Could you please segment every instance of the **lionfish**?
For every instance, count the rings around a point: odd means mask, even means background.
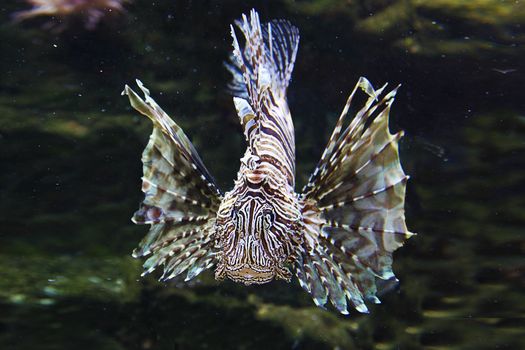
[[[30,9],[14,13],[13,18],[15,22],[21,21],[36,17],[43,16],[52,17],[55,21],[67,20],[78,17],[82,18],[85,24],[86,29],[93,30],[102,19],[112,13],[120,13],[124,12],[123,3],[129,0],[27,0],[28,3],[34,7]],[[58,23],[48,22],[48,28]],[[62,26],[58,29],[64,29]]]
[[[146,197],[132,219],[135,224],[148,224],[152,227],[133,254],[135,258],[149,256],[144,265],[144,276],[162,265],[164,271],[160,280],[169,280],[187,271],[185,281],[191,280],[202,271],[214,267],[216,280],[230,279],[247,285],[268,283],[274,279],[291,280],[293,270],[301,285],[312,297],[316,305],[323,307],[329,300],[340,313],[348,314],[348,302],[361,313],[368,312],[365,300],[378,304],[376,279],[392,282],[396,280],[392,270],[392,254],[413,234],[407,230],[404,214],[405,187],[408,178],[401,168],[398,152],[398,142],[404,133],[390,134],[388,125],[389,113],[397,88],[381,97],[386,85],[376,91],[366,78],[361,77],[349,97],[319,162],[300,194],[295,192],[295,151],[294,130],[286,96],[298,47],[299,37],[298,29],[285,20],[277,20],[261,25],[257,12],[253,9],[249,16],[244,15],[235,23],[245,37],[245,46],[240,45],[232,25],[233,53],[227,67],[234,76],[230,88],[234,95],[233,100],[247,144],[232,191],[222,193],[185,133],[160,107],[150,96],[149,90],[137,79],[138,85],[146,97],[141,99],[127,84],[124,90],[134,108],[153,122],[153,131],[142,156],[143,166],[142,189]],[[365,92],[367,100],[348,126],[344,127],[352,99],[359,89]]]

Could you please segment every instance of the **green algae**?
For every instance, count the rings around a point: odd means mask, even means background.
[[[267,304],[259,304],[256,314],[258,319],[270,321],[284,328],[291,338],[300,341],[311,339],[335,347],[341,347],[345,349],[352,349],[356,348],[352,336],[356,330],[357,326],[356,322],[345,322],[339,319],[335,315],[327,313],[315,307],[295,309],[288,306]]]
[[[525,6],[522,2],[489,0],[460,1],[450,0],[433,1],[415,0],[400,0],[390,2],[374,1],[370,2],[369,16],[359,18],[356,22],[356,29],[363,33],[377,37],[388,38],[389,42],[399,49],[404,49],[413,54],[432,56],[443,54],[452,55],[471,56],[481,54],[507,53],[511,55],[521,51],[521,44],[525,41],[525,36],[520,30],[520,24],[525,21]]]
[[[2,268],[0,275],[0,298],[12,303],[51,305],[63,299],[83,297],[95,300],[122,303],[132,302],[138,298],[140,289],[136,276],[139,269],[138,263],[129,257],[119,258],[59,256],[37,256],[33,254],[26,257],[4,255],[0,257],[0,264]]]

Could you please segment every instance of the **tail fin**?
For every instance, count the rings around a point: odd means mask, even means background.
[[[134,252],[133,257],[150,256],[144,264],[144,275],[152,271],[159,265],[164,265],[164,273],[161,279],[170,279],[187,270],[187,280],[191,279],[203,270],[212,266],[214,262],[214,233],[215,217],[222,195],[214,181],[190,141],[179,126],[163,111],[149,95],[149,90],[137,79],[138,85],[145,95],[145,100],[139,97],[127,84],[122,94],[128,95],[131,104],[137,111],[151,119],[153,123],[153,132],[142,156],[143,167],[142,190],[146,196],[139,209],[131,220],[137,224],[151,224],[151,229]]]
[[[301,196],[303,207],[302,213],[305,226],[305,238],[297,265],[297,275],[302,286],[310,293],[317,305],[324,305],[328,298],[341,313],[347,314],[347,298],[359,312],[368,312],[364,299],[378,303],[375,279],[390,280],[395,278],[392,269],[392,253],[398,248],[413,234],[406,227],[404,213],[405,188],[408,177],[404,174],[399,160],[398,142],[404,133],[390,134],[388,126],[389,113],[397,88],[378,100],[386,85],[376,92],[366,78],[360,78],[350,96],[324,152]],[[348,126],[343,130],[344,120],[352,100],[359,87],[370,97]]]

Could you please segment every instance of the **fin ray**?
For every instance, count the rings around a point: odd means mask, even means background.
[[[142,187],[145,197],[138,211],[134,214],[133,221],[138,224],[151,224],[151,229],[133,253],[134,257],[150,256],[144,263],[144,274],[150,273],[160,265],[164,266],[164,278],[171,278],[195,266],[202,257],[213,257],[215,253],[213,244],[215,215],[221,200],[222,194],[211,175],[206,168],[191,142],[182,130],[161,108],[150,96],[150,91],[137,79],[137,84],[144,94],[144,100],[126,85],[123,94],[127,95],[133,108],[153,121],[153,130],[148,143],[142,155],[143,169]],[[211,266],[212,259],[206,263],[206,269]],[[195,269],[191,276],[196,276]]]
[[[388,125],[389,113],[397,88],[380,98],[386,85],[375,91],[369,81],[361,77],[349,97],[323,154],[300,198],[303,205],[303,220],[305,224],[305,240],[299,254],[303,255],[303,261],[321,261],[324,266],[321,271],[331,277],[325,277],[328,297],[339,311],[344,313],[340,299],[342,289],[347,298],[359,312],[368,312],[363,299],[378,303],[376,278],[387,280],[395,279],[392,269],[392,253],[412,235],[406,227],[404,212],[405,189],[407,179],[399,160],[398,144],[403,132],[391,135]],[[358,88],[368,94],[368,99],[345,129],[344,120],[349,110],[351,102]],[[310,281],[302,276],[302,272],[297,274],[308,291]],[[314,257],[304,258],[306,254]]]
[[[265,24],[261,24],[257,12],[253,9],[248,16],[244,15],[235,23],[245,39],[244,46],[240,44],[233,25],[230,30],[233,40],[233,52],[230,62],[227,67],[234,77],[230,85],[234,98],[234,102],[244,133],[249,145],[250,154],[260,157],[263,161],[274,164],[280,173],[287,178],[289,185],[293,188],[295,179],[295,150],[294,129],[286,97],[286,91],[290,81],[299,42],[299,31],[287,21],[281,20],[275,20]]]

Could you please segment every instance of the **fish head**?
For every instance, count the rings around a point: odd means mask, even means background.
[[[216,277],[220,279],[226,277],[234,281],[246,284],[261,284],[269,282],[275,278],[290,280],[291,273],[284,265],[288,258],[290,250],[287,243],[287,226],[280,221],[279,214],[269,200],[259,193],[247,194],[239,198],[223,211],[218,221],[221,248],[222,250],[221,259],[216,271]]]

